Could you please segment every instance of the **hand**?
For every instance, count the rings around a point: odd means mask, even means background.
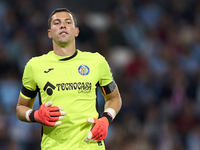
[[[109,123],[108,119],[105,117],[103,117],[99,119],[93,118],[87,118],[87,122],[95,125],[93,127],[89,132],[84,140],[85,142],[100,141],[106,138],[108,129]]]
[[[63,111],[63,108],[58,106],[52,106],[52,101],[48,101],[47,103],[42,104],[39,110],[34,111],[34,113],[30,113],[30,116],[29,115],[30,120],[34,122],[38,122],[48,126],[57,126],[61,124],[62,122],[58,120],[60,120],[64,119],[64,115],[66,115],[66,113],[67,112]],[[32,114],[33,116],[34,117],[31,117]],[[32,119],[30,118],[34,118]]]

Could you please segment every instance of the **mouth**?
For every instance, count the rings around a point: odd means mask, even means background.
[[[63,31],[59,33],[61,34],[59,35],[67,35],[69,33],[65,31]]]

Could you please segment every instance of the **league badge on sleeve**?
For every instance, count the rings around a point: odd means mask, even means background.
[[[88,66],[84,65],[80,65],[78,69],[78,72],[82,75],[84,76],[89,74],[90,70]]]

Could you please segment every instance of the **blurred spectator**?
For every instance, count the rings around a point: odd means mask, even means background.
[[[162,10],[161,6],[153,0],[143,0],[137,9],[138,13],[138,15],[141,19],[142,23],[146,26],[147,30],[149,28],[157,28],[158,24],[159,20],[160,21],[162,14],[163,11]]]

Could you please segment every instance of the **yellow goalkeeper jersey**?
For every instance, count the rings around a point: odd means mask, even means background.
[[[97,106],[96,101],[96,93],[97,85],[101,86],[105,86],[113,81],[112,74],[108,64],[104,57],[98,53],[84,52],[76,50],[75,54],[69,57],[63,57],[55,55],[53,51],[51,51],[47,54],[38,57],[34,57],[26,64],[22,80],[23,85],[27,92],[20,92],[21,96],[27,99],[30,99],[34,97],[36,92],[39,91],[40,98],[41,104],[51,100],[53,102],[53,106],[59,106],[63,107],[67,114],[62,122],[61,126],[49,127],[43,124],[43,131],[41,146],[42,150],[105,150],[104,141],[98,142],[88,143],[84,142],[84,139],[90,130],[92,125],[86,122],[86,118],[98,118]]]

